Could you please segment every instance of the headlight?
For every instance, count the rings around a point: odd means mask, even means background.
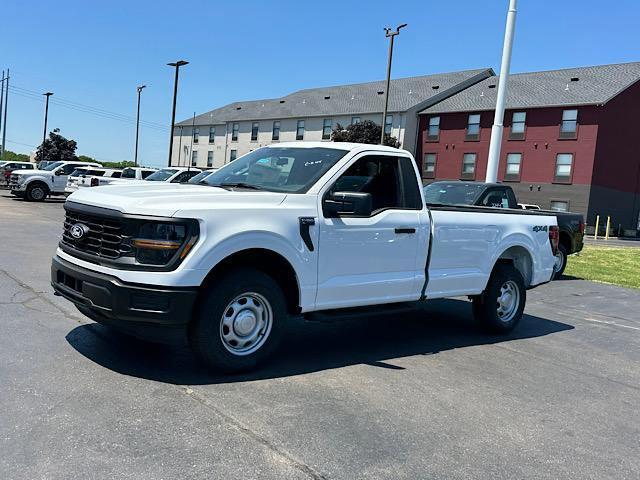
[[[151,265],[166,265],[174,261],[181,260],[186,256],[197,240],[198,236],[198,223],[195,221],[190,223],[144,223],[140,225],[137,237],[131,240],[131,244],[134,250],[136,260],[138,263]]]

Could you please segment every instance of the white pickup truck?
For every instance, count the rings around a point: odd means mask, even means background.
[[[102,164],[76,161],[60,161],[51,163],[41,169],[15,171],[10,175],[9,187],[13,195],[23,198],[29,201],[44,201],[48,195],[64,195],[69,176],[77,169],[88,167],[102,167]]]
[[[73,302],[87,317],[133,335],[155,339],[176,335],[187,338],[196,356],[210,367],[229,372],[252,368],[272,353],[291,318],[332,316],[344,308],[379,306],[458,296],[471,297],[475,317],[488,330],[499,333],[508,332],[521,320],[527,289],[551,280],[558,237],[555,215],[527,211],[466,206],[426,206],[415,161],[407,151],[375,145],[308,142],[279,144],[258,149],[219,169],[204,180],[206,184],[186,185],[159,183],[153,186],[111,186],[80,190],[67,198],[63,236],[52,262],[51,281],[55,292]]]

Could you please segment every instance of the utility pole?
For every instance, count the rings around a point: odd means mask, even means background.
[[[137,87],[137,105],[136,128],[135,145],[134,162],[134,166],[137,167],[138,165],[138,151],[139,131],[140,111],[140,107],[141,93],[144,88],[146,88],[146,85],[141,85]]]
[[[496,182],[499,163],[500,154],[503,131],[504,113],[508,79],[510,68],[513,39],[515,28],[517,0],[510,0],[509,9],[507,15],[506,27],[503,48],[499,80],[498,84],[496,106],[491,135],[485,182],[488,183]]]
[[[2,76],[0,94],[0,130],[1,132],[2,121],[2,117],[4,101],[4,88],[5,76],[5,72],[3,69],[2,74]],[[4,157],[2,146],[0,143],[0,160]]]
[[[191,157],[193,157],[193,144],[195,129],[195,121],[196,111],[195,113],[194,111],[192,120],[191,139],[190,147],[191,153]],[[188,169],[186,170],[190,171],[191,164],[192,162],[192,158],[187,158],[188,165]]]
[[[45,144],[47,132],[48,113],[49,101],[49,97],[54,94],[51,92],[47,92],[43,94],[46,97],[45,104],[44,124],[43,135],[41,154],[41,160],[44,160],[45,150]]]
[[[169,66],[175,67],[175,72],[174,87],[173,98],[172,115],[170,133],[169,153],[168,164],[169,168],[171,165],[171,159],[173,147],[173,135],[175,123],[176,104],[177,100],[177,94],[179,74],[179,69],[180,67],[188,64],[189,62],[182,60],[166,64]]]
[[[9,90],[9,80],[10,76],[9,73],[9,69],[7,69],[6,84],[6,93],[4,101],[4,109],[3,120],[2,129],[3,127],[2,136],[2,144],[1,148],[2,156],[0,158],[4,158],[5,147],[6,143],[6,137],[7,115],[8,106]]]
[[[380,144],[384,145],[385,128],[388,106],[390,83],[391,70],[394,41],[395,36],[399,35],[401,29],[407,26],[407,24],[402,24],[397,27],[395,31],[388,27],[384,28],[386,37],[390,38],[390,42],[388,54],[388,59],[384,106],[382,121],[381,137]]]

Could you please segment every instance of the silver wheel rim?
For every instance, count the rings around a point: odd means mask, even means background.
[[[497,314],[499,319],[503,322],[508,322],[512,320],[518,310],[520,299],[520,291],[518,285],[513,281],[509,280],[502,285],[497,300]]]
[[[44,198],[44,192],[42,188],[38,187],[34,187],[31,191],[31,195],[33,199],[38,200],[42,200],[40,199]]]
[[[561,268],[564,261],[564,256],[562,252],[558,251],[555,256],[554,269],[554,273],[558,272]]]
[[[273,322],[273,312],[270,304],[264,296],[253,292],[247,292],[237,296],[228,304],[223,313],[220,323],[220,337],[225,348],[234,355],[243,356],[254,353],[262,347],[270,334]]]

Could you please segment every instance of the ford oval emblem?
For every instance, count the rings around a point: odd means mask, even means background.
[[[69,233],[71,237],[77,240],[81,240],[88,234],[90,230],[88,226],[84,224],[80,223],[76,223],[71,226],[69,230]]]

